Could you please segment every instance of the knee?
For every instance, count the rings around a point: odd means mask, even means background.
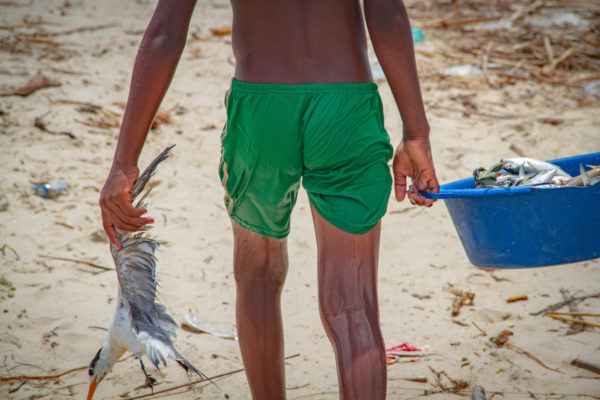
[[[268,286],[278,290],[283,286],[287,272],[288,263],[285,245],[282,241],[256,235],[259,237],[243,238],[236,238],[235,252],[234,257],[234,277],[238,287]]]

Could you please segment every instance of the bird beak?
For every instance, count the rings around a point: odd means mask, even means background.
[[[88,395],[87,396],[87,400],[91,400],[98,384],[99,382],[95,376],[89,387]]]

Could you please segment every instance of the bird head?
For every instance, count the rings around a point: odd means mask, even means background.
[[[96,354],[92,360],[89,367],[88,372],[90,379],[90,384],[88,393],[87,400],[91,400],[98,384],[102,381],[111,368],[112,366],[108,360],[106,352],[103,351],[103,347],[101,347]]]

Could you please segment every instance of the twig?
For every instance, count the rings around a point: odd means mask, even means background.
[[[561,315],[581,316],[583,316],[600,317],[600,314],[593,313],[575,312],[549,312],[546,314]]]
[[[482,336],[487,336],[487,332],[480,327],[473,321],[470,322],[474,325],[472,326],[474,326],[484,335]]]
[[[567,335],[580,333],[581,332],[585,330],[585,325],[583,324],[576,323],[572,323],[567,333]],[[568,303],[569,312],[577,312],[577,305],[573,302]],[[567,289],[561,288],[560,291],[564,299],[567,300],[569,297],[569,292]],[[580,317],[576,317],[575,320],[582,320],[582,318]]]
[[[57,379],[65,375],[75,372],[87,369],[89,366],[82,366],[84,367],[79,367],[68,370],[58,374],[52,375],[46,375],[40,376],[28,375],[14,376],[4,377],[0,377],[0,383],[3,382],[19,381],[23,380],[27,381],[28,380],[50,380]]]
[[[1,251],[3,255],[5,255],[5,251],[6,249],[10,249],[14,254],[16,258],[16,262],[20,260],[20,257],[16,250],[6,244],[3,244],[0,248],[0,253]]]
[[[588,362],[577,359],[576,359],[571,362],[571,365],[588,370],[597,374],[600,374],[600,366],[595,365]]]
[[[51,36],[68,35],[70,34],[83,32],[88,31],[94,31],[102,29],[105,29],[118,26],[118,24],[112,23],[111,24],[107,24],[87,26],[80,27],[62,31],[51,33],[48,34]]]
[[[545,368],[550,370],[556,372],[563,374],[561,370],[550,367],[543,362],[538,358],[529,352],[521,348],[510,343],[506,343],[505,346],[511,348],[520,352],[526,355],[531,358],[537,362]]]
[[[559,315],[555,315],[552,313],[547,313],[546,315],[551,318],[564,321],[566,322],[570,322],[575,324],[579,324],[591,326],[600,328],[600,324],[587,321],[583,320],[579,320],[577,319],[564,317]]]
[[[135,400],[145,398],[153,398],[160,394],[195,385],[196,384],[206,382],[209,380],[213,381],[219,378],[227,377],[228,376],[244,371],[244,368],[240,368],[238,369],[216,375],[208,378],[209,379],[201,379],[191,382],[184,384],[178,385],[165,389],[151,393],[130,397],[129,397],[122,400]],[[285,360],[293,358],[300,356],[300,352],[292,355],[285,357]]]
[[[44,132],[54,135],[65,135],[71,138],[72,139],[76,139],[75,135],[69,132],[64,131],[58,132],[48,129],[46,124],[42,121],[43,116],[41,117],[36,117],[34,121],[34,126]]]
[[[48,255],[38,255],[43,258],[44,258],[57,260],[62,261],[70,262],[87,265],[96,268],[101,269],[107,271],[111,271],[115,269],[108,267],[107,267],[100,265],[87,261],[68,258],[52,256]]]
[[[553,304],[543,309],[529,314],[532,315],[538,315],[549,311],[553,311],[559,309],[568,304],[575,301],[584,300],[588,298],[595,297],[600,297],[600,292],[590,294],[570,297],[569,299],[559,302]]]

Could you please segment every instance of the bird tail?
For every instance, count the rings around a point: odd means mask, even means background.
[[[161,152],[149,165],[143,172],[135,181],[131,191],[132,199],[135,199],[143,190],[145,186],[154,173],[158,165],[163,161],[168,158],[170,150],[176,145],[171,145]],[[141,201],[144,199],[140,199],[140,203]]]
[[[176,351],[175,352],[175,360],[189,375],[190,371],[194,372],[203,379],[209,381],[213,384],[220,389],[220,388],[215,382],[185,359],[181,354]]]

